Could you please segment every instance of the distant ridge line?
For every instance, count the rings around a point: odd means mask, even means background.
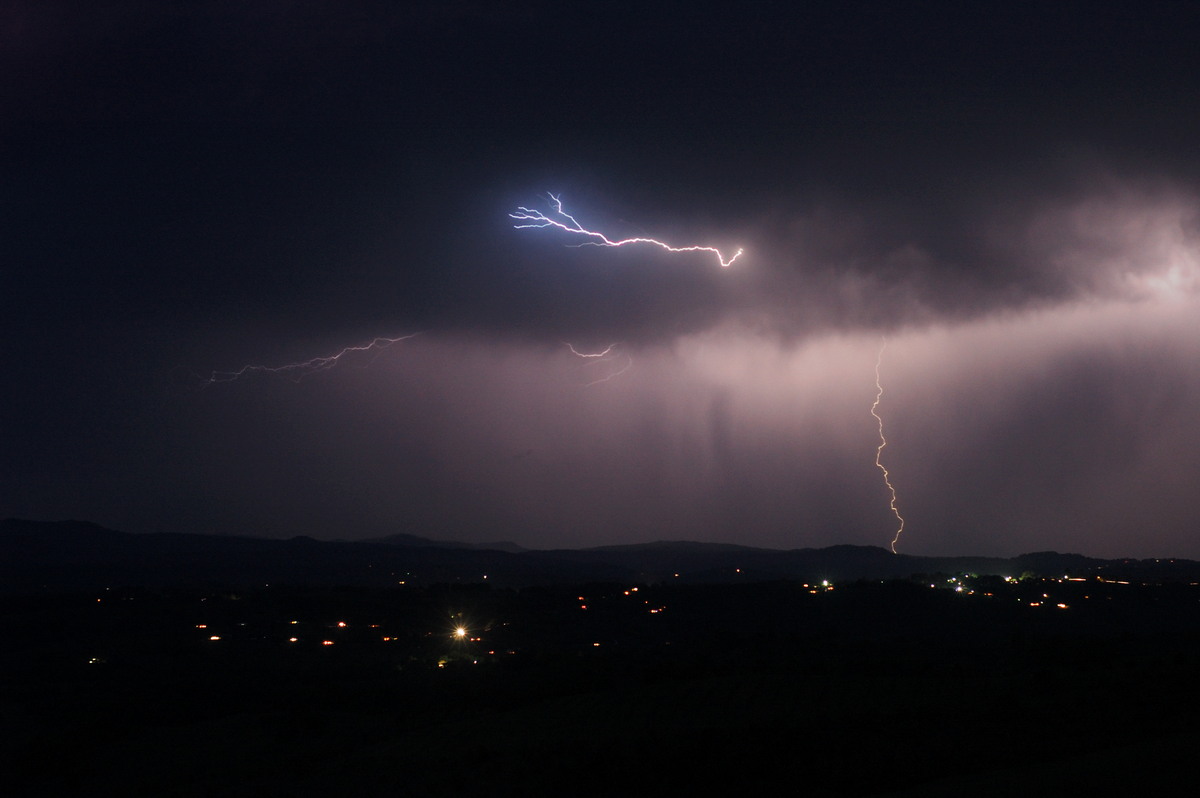
[[[10,518],[0,521],[0,592],[86,589],[116,585],[164,587],[289,584],[394,587],[404,584],[477,583],[511,587],[603,581],[724,583],[779,580],[911,579],[914,575],[967,573],[1002,576],[1084,574],[1127,574],[1160,581],[1200,580],[1200,562],[1177,558],[1103,560],[1073,553],[1035,552],[1010,558],[992,557],[894,555],[883,547],[841,544],[828,547],[784,550],[695,541],[665,541],[574,549],[530,550],[511,544],[477,544],[437,541],[406,534],[356,541],[324,541],[305,536],[281,539],[162,532],[139,534],[116,531],[88,521],[44,522]]]

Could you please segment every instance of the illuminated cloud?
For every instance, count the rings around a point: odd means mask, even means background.
[[[1012,553],[1033,549],[1197,557],[1200,402],[1200,162],[1197,153],[1196,11],[1179,4],[1035,19],[1019,4],[983,16],[954,7],[780,5],[748,15],[737,7],[687,16],[639,6],[638,23],[558,5],[347,11],[343,3],[182,13],[139,2],[69,14],[65,4],[27,4],[5,36],[5,264],[0,276],[9,426],[0,455],[0,511],[17,517],[89,519],[123,529],[356,537],[397,532],[553,547],[685,538],[787,547],[856,543],[886,547],[896,529],[878,469],[875,366],[884,335],[886,462],[904,501],[903,553]],[[647,239],[717,248],[685,255],[656,246],[584,247],[570,230],[514,230],[509,213],[544,190],[569,199],[569,211],[615,241]]]

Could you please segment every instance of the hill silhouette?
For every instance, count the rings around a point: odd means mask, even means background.
[[[0,588],[11,593],[124,585],[163,586],[247,586],[279,583],[384,587],[402,583],[483,582],[504,587],[606,581],[717,583],[786,579],[834,581],[907,578],[916,574],[955,573],[1008,576],[1097,572],[1147,579],[1187,579],[1200,575],[1200,564],[1190,560],[1104,560],[1077,554],[1038,552],[1011,558],[979,557],[934,557],[893,554],[882,547],[843,545],[821,548],[778,550],[714,543],[671,541],[578,549],[525,550],[512,544],[495,544],[501,548],[433,540],[405,534],[360,541],[323,541],[301,536],[285,540],[177,533],[130,534],[82,521],[41,522],[9,518],[0,522]]]

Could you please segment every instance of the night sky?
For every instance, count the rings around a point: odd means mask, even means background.
[[[354,539],[398,533],[549,548],[686,539],[783,548],[890,544],[897,525],[876,456],[875,369],[881,346],[883,454],[906,524],[901,553],[1006,555],[1049,549],[1109,557],[1200,556],[1200,3],[757,3],[558,3],[224,2],[200,3],[11,1],[0,8],[0,329],[3,333],[0,459],[0,517],[90,520],[116,529]],[[508,214],[520,206],[548,209],[550,192],[583,224],[615,238],[643,236],[746,253],[728,269],[709,254],[588,246],[557,230],[516,230]],[[330,368],[266,371],[372,342],[419,335],[345,356]]]

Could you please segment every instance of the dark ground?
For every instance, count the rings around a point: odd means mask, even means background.
[[[944,576],[923,581],[863,582],[827,588],[794,582],[697,586],[600,584],[511,590],[472,585],[385,590],[271,587],[244,593],[124,590],[9,598],[3,610],[3,694],[11,795],[301,796],[334,795],[673,795],[702,791],[811,795],[1024,795],[1164,787],[1192,778],[1191,755],[1199,741],[1188,706],[1200,671],[1200,588],[1190,584],[1122,585],[1092,581],[968,579],[958,594]]]

